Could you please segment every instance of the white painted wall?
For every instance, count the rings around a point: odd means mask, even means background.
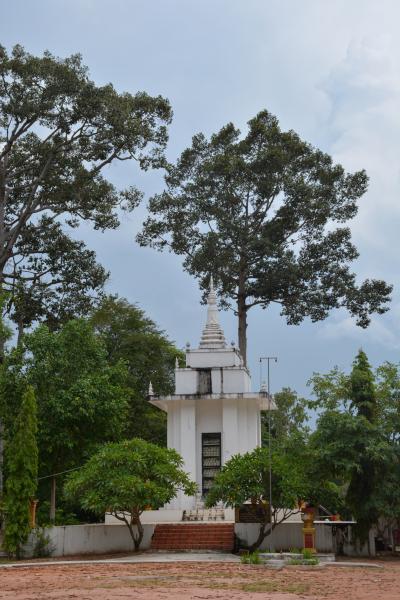
[[[166,509],[164,508],[161,510],[148,510],[144,511],[141,515],[141,520],[142,524],[152,524],[154,525],[158,523],[177,523],[182,521],[183,517],[183,510],[179,509],[175,510],[170,508]],[[121,524],[121,521],[114,516],[106,512],[105,517],[105,524],[110,525]]]
[[[130,553],[134,551],[133,543],[126,525],[122,524],[109,525],[105,524],[86,524],[82,525],[57,526],[45,529],[45,535],[50,536],[50,544],[53,548],[52,556],[56,557],[85,554],[100,554],[124,552]],[[155,526],[154,524],[144,524],[144,535],[141,549],[145,550],[150,548],[151,540]],[[35,541],[32,534],[24,550],[26,557],[32,557]]]
[[[197,392],[198,373],[196,370],[188,369],[175,369],[175,394],[193,394]]]
[[[133,552],[133,544],[127,527],[123,524],[86,524],[82,525],[59,526],[46,529],[45,534],[49,536],[54,549],[52,555],[56,557],[86,554],[101,554],[125,552],[129,553]],[[302,531],[302,523],[289,522],[280,524],[274,531],[271,538],[266,538],[261,546],[261,550],[286,551],[296,548],[301,549],[303,544]],[[316,524],[316,544],[318,552],[333,552],[333,548],[331,528]],[[259,525],[254,523],[245,524],[235,523],[235,534],[248,545],[256,540],[258,533]],[[144,536],[141,549],[145,550],[150,548],[152,536],[154,532],[155,524],[144,523]],[[346,554],[350,556],[368,556],[368,544],[365,544],[361,550],[348,543],[345,547]],[[33,554],[34,540],[32,535],[24,548],[25,556],[29,559]],[[370,538],[371,555],[375,555],[374,532],[370,531]]]
[[[243,363],[237,349],[227,348],[222,349],[202,349],[186,350],[186,366],[196,369],[197,368],[203,368],[224,367],[239,366]]]
[[[264,540],[260,548],[262,550],[271,550],[272,552],[287,551],[294,549],[302,549],[303,545],[302,523],[288,522],[284,522],[277,526],[273,533]],[[316,524],[316,547],[318,552],[325,553],[329,553],[334,552],[334,545],[331,528],[323,525]],[[259,525],[255,523],[235,523],[235,534],[247,545],[254,543],[258,536]],[[349,543],[344,546],[345,554],[349,556],[369,556],[367,543],[360,549]],[[371,556],[375,556],[374,531],[370,531],[370,542]]]

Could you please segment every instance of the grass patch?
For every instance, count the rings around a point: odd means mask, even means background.
[[[296,559],[294,558],[289,560],[287,564],[290,565],[303,565],[314,566],[319,565],[319,559],[314,556],[313,558],[309,558],[309,559],[305,558],[301,559]]]
[[[259,551],[257,550],[252,553],[245,552],[240,556],[240,560],[242,564],[260,564],[262,563],[261,559],[259,555]]]

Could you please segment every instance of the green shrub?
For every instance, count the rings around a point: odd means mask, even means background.
[[[304,559],[314,559],[316,554],[309,549],[305,548],[302,551],[302,555]]]
[[[261,559],[259,555],[259,551],[258,550],[254,551],[256,552],[250,553],[247,551],[240,555],[240,557],[241,563],[246,564],[261,564]]]
[[[55,548],[51,541],[50,537],[45,533],[45,528],[37,527],[34,531],[35,539],[35,543],[33,551],[33,558],[39,558],[50,557],[54,551]]]
[[[291,559],[288,562],[289,565],[301,565],[303,564],[303,560],[299,559],[293,559],[295,558]]]

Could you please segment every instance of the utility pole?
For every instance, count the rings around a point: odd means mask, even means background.
[[[271,396],[270,391],[270,362],[273,361],[277,364],[277,357],[273,356],[267,356],[263,357],[260,357],[260,378],[261,380],[262,361],[267,361],[267,390],[269,407],[268,414],[268,445],[269,467],[269,502],[270,524],[271,529],[270,536],[270,546],[271,548],[272,525],[272,466],[271,433],[271,413],[270,400]]]

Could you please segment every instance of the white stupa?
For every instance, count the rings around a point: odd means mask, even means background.
[[[175,394],[168,396],[156,396],[156,390],[149,390],[149,402],[167,413],[168,428],[167,439],[168,446],[177,450],[184,460],[184,468],[198,485],[199,493],[204,497],[211,486],[213,479],[225,462],[235,454],[250,451],[261,444],[261,411],[276,408],[266,392],[252,393],[250,375],[237,348],[227,347],[222,329],[219,323],[216,296],[211,278],[210,290],[208,296],[207,319],[198,349],[186,348],[186,367],[175,366]],[[186,496],[182,493],[171,504],[168,508],[175,511],[192,510],[196,503],[196,498]]]

